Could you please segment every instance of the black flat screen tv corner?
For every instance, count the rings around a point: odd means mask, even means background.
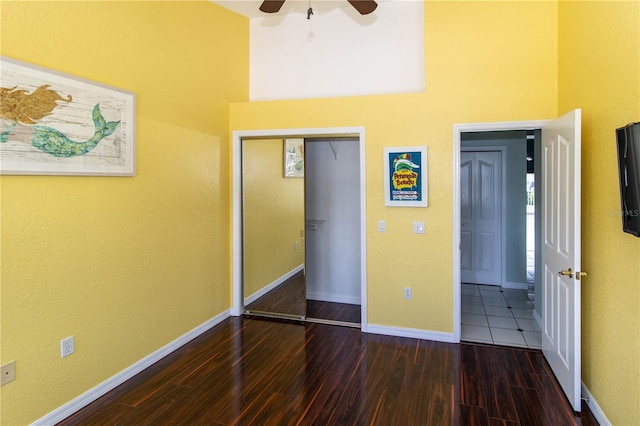
[[[616,130],[620,192],[622,225],[624,232],[640,237],[640,122],[629,124]]]

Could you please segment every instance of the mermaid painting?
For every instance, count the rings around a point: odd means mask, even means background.
[[[65,97],[50,89],[50,85],[41,85],[30,93],[26,90],[15,87],[6,88],[0,86],[0,118],[2,122],[0,133],[0,144],[6,143],[11,136],[12,140],[28,143],[39,150],[54,157],[62,157],[66,158],[84,155],[92,150],[105,138],[111,135],[120,123],[120,121],[106,122],[100,110],[100,104],[96,103],[92,111],[91,116],[94,126],[94,133],[92,137],[83,141],[75,141],[60,131],[51,127],[37,124],[40,120],[50,115],[61,103],[71,103],[73,98],[69,95]]]
[[[127,91],[10,58],[0,55],[0,175],[58,175],[135,176],[135,95]]]

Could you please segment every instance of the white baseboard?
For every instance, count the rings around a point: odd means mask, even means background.
[[[528,284],[526,283],[513,282],[509,282],[505,281],[502,285],[503,288],[512,289],[518,289],[527,290],[528,288]]]
[[[582,395],[586,400],[588,406],[590,410],[598,422],[600,426],[611,426],[611,424],[606,417],[604,413],[595,400],[595,399],[583,382],[581,388]]]
[[[349,304],[356,305],[361,305],[360,297],[356,297],[350,296],[340,295],[321,293],[311,292],[307,291],[307,299],[311,300],[324,301],[328,302]]]
[[[534,319],[537,323],[541,330],[542,330],[542,320],[540,316],[534,308],[533,313],[533,317]]]
[[[158,361],[226,319],[230,317],[230,310],[226,310],[159,349],[112,377],[103,382],[74,399],[37,420],[32,423],[32,425],[41,426],[46,426],[56,424],[78,411],[144,370]]]
[[[304,263],[291,270],[283,275],[256,292],[244,298],[244,302],[245,306],[246,306],[258,299],[270,291],[274,289],[298,273],[304,270]]]
[[[451,343],[460,343],[455,341],[453,333],[448,333],[408,328],[383,326],[383,325],[368,324],[366,330],[367,333],[376,334],[388,335],[392,336],[405,337]]]

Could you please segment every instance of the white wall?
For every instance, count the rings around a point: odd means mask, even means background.
[[[317,230],[306,229],[305,259],[307,295],[307,299],[356,304],[360,304],[361,294],[360,269],[360,240],[359,146],[357,141],[338,141],[333,144],[336,151],[335,156],[328,141],[313,140],[306,143],[305,182],[305,220],[322,220],[326,222],[317,225]]]
[[[425,91],[423,1],[401,1],[379,2],[376,11],[362,17],[344,0],[320,4],[311,19],[307,20],[306,15],[292,11],[259,18],[252,18],[250,22],[250,101],[380,94]]]

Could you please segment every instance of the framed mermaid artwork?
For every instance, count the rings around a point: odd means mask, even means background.
[[[74,175],[135,176],[135,94],[126,91],[40,67],[5,57],[0,57],[0,174],[25,175]]]
[[[304,138],[296,138],[294,139],[284,139],[284,178],[297,178],[304,177]]]

